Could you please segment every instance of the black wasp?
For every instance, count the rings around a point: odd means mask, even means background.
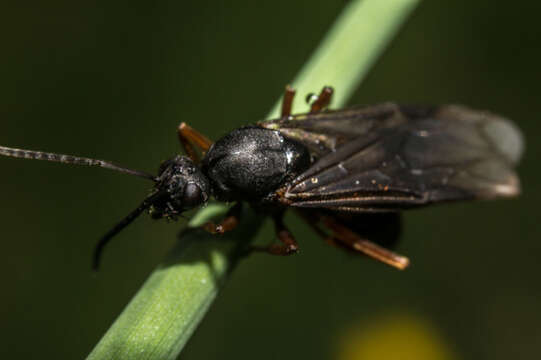
[[[400,269],[407,267],[410,260],[383,247],[381,243],[394,240],[399,234],[400,210],[442,202],[517,196],[521,190],[519,180],[513,169],[521,156],[523,143],[519,130],[509,121],[499,116],[457,105],[446,105],[437,107],[405,106],[392,103],[338,110],[327,110],[334,89],[326,86],[311,105],[310,113],[291,116],[291,106],[295,91],[288,87],[283,98],[281,118],[235,129],[214,143],[183,122],[178,127],[178,136],[187,156],[177,155],[161,164],[156,176],[118,166],[106,161],[49,153],[0,147],[0,154],[6,156],[102,167],[146,178],[154,182],[153,188],[142,204],[116,225],[100,241],[95,250],[94,267],[98,267],[101,251],[110,239],[146,210],[155,219],[176,219],[182,212],[205,204],[211,196],[220,201],[236,202],[220,224],[208,223],[203,228],[215,234],[231,230],[237,225],[243,201],[249,203],[257,210],[274,218],[279,243],[253,249],[277,255],[289,255],[298,251],[298,245],[282,221],[284,211],[290,207],[295,208],[314,230],[331,244],[364,254]]]

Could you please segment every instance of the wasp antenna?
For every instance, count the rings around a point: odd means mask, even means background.
[[[154,203],[157,199],[161,198],[167,194],[166,192],[158,192],[154,194],[147,197],[142,203],[142,204],[130,213],[118,223],[100,239],[95,248],[93,258],[93,263],[92,267],[94,271],[97,271],[99,267],[102,253],[104,248],[110,241],[113,237],[130,224],[140,215]]]
[[[113,170],[123,173],[137,176],[149,179],[156,182],[156,179],[152,174],[119,166],[107,161],[61,154],[12,148],[0,146],[0,155],[16,158],[42,160],[67,164],[71,164],[89,166],[96,166]]]

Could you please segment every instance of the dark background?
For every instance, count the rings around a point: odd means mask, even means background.
[[[459,204],[417,210],[405,215],[405,231],[399,250],[412,258],[413,266],[403,273],[359,257],[352,257],[324,244],[292,215],[287,220],[303,248],[300,255],[288,258],[253,256],[240,265],[184,351],[182,359],[262,359],[389,358],[394,350],[401,358],[528,359],[537,357],[541,338],[540,238],[538,204],[540,199],[539,168],[541,29],[539,22],[540,2],[454,1],[425,1],[415,12],[352,99],[351,104],[391,100],[420,103],[462,103],[507,115],[516,122],[526,135],[527,149],[519,170],[523,183],[523,195],[515,200]],[[324,34],[346,2],[277,0],[270,2],[241,1],[157,2],[138,1],[88,2],[2,2],[0,6],[0,144],[108,159],[133,167],[154,172],[160,161],[180,151],[174,128],[184,120],[214,139],[235,127],[259,120],[265,115]],[[2,158],[0,162],[1,314],[1,341],[4,358],[76,359],[85,357],[171,246],[181,225],[140,219],[113,242],[105,255],[103,270],[95,277],[90,270],[90,255],[97,239],[146,195],[147,181],[103,170]],[[260,237],[271,240],[273,232],[267,225]]]

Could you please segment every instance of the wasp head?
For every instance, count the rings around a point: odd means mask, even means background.
[[[163,162],[160,167],[156,181],[154,194],[161,194],[151,204],[149,212],[154,219],[165,218],[170,219],[174,219],[181,213],[187,210],[194,208],[207,202],[210,188],[208,180],[198,167],[188,158],[184,156],[174,156],[176,157]]]

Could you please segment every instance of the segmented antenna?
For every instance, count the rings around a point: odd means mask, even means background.
[[[94,251],[93,262],[93,270],[97,271],[99,267],[102,253],[105,246],[109,243],[111,239],[132,222],[155,202],[162,197],[167,196],[167,191],[163,192],[158,192],[154,194],[149,196],[144,200],[140,206],[130,213],[102,237],[96,246]]]
[[[155,177],[153,175],[140,171],[126,168],[119,166],[107,161],[61,154],[12,148],[0,146],[0,154],[8,157],[29,159],[42,160],[62,163],[89,166],[96,166],[113,170],[120,172],[145,178],[155,181]]]

